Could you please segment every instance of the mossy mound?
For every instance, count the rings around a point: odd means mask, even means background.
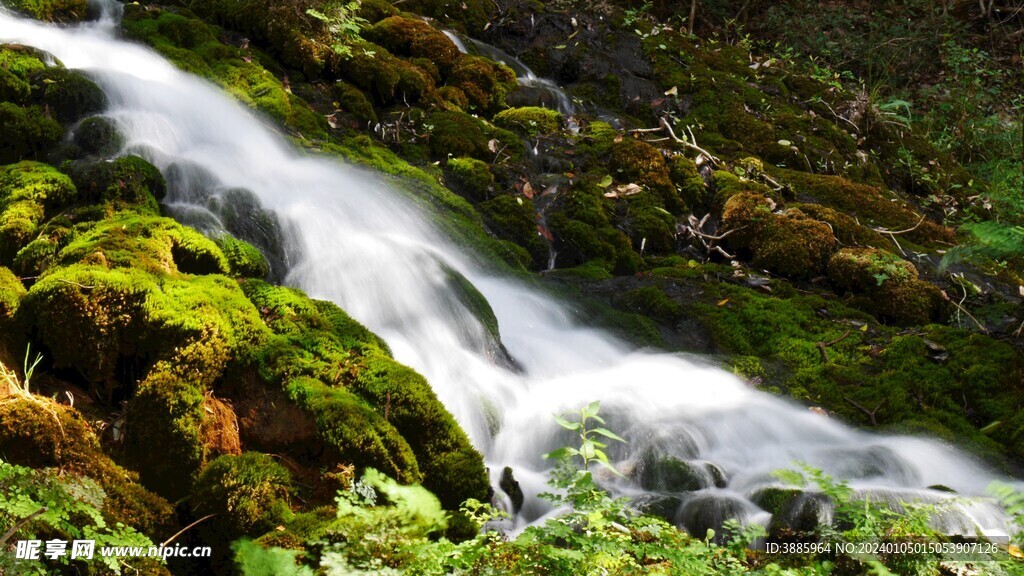
[[[485,201],[494,194],[495,179],[487,164],[473,158],[456,158],[448,161],[446,168],[446,182],[451,189],[459,193],[475,203]]]
[[[455,507],[466,498],[483,496],[488,488],[481,457],[420,375],[394,361],[378,339],[332,304],[312,301],[296,291],[249,279],[242,287],[276,334],[258,353],[258,373],[267,382],[284,381],[286,394],[314,419],[319,436],[327,448],[323,458],[377,468],[402,481],[421,481],[449,507]]]
[[[34,87],[33,96],[62,123],[66,124],[88,115],[100,112],[107,106],[107,97],[97,85],[81,73],[60,67],[51,67],[42,71],[34,73],[31,78]]]
[[[87,156],[109,157],[120,151],[124,144],[124,140],[114,122],[108,118],[101,116],[93,116],[82,121],[74,131],[73,141],[81,153]]]
[[[440,111],[429,114],[422,123],[430,127],[429,146],[432,157],[439,159],[454,157],[470,157],[485,161],[492,161],[496,155],[488,144],[494,138],[496,147],[502,149],[514,157],[522,156],[522,148],[519,138],[513,133],[491,125],[480,119],[458,111]]]
[[[503,110],[494,116],[493,121],[498,126],[528,137],[536,137],[557,132],[563,127],[563,121],[561,113],[557,111],[539,107],[522,107]]]
[[[216,529],[208,530],[217,542],[226,544],[244,535],[258,536],[291,519],[292,515],[289,503],[291,488],[291,473],[271,456],[255,452],[246,452],[240,455],[224,455],[212,461],[203,471],[195,485],[191,498],[193,512],[198,515],[217,514],[210,525]]]
[[[685,206],[689,207],[695,211],[701,207],[707,207],[708,201],[707,187],[694,161],[681,154],[674,154],[667,159],[670,178]]]
[[[70,178],[48,165],[31,161],[25,161],[17,164],[0,167],[0,263],[10,265],[18,251],[30,242],[35,236],[46,217],[75,199],[76,190]]]
[[[918,272],[914,265],[889,252],[870,248],[844,248],[832,256],[828,265],[829,280],[839,291],[855,293],[854,304],[877,315],[882,319],[901,324],[922,324],[941,319],[946,305],[942,292],[935,286],[918,278]]]
[[[264,279],[270,274],[270,267],[267,260],[258,248],[249,243],[229,235],[224,235],[217,239],[216,243],[225,257],[230,268],[230,273],[235,276],[239,276]]]
[[[86,0],[12,0],[9,6],[15,10],[39,20],[50,22],[62,22],[66,23],[82,21],[87,15],[88,8]]]
[[[432,92],[436,83],[430,72],[408,61],[395,57],[383,47],[370,42],[361,40],[354,45],[352,56],[343,60],[338,64],[339,72],[345,79],[369,94],[373,95],[375,101],[382,106],[403,102],[415,103]]]
[[[534,204],[532,199],[502,195],[482,203],[476,207],[490,230],[500,237],[526,249],[530,258],[530,267],[536,270],[545,268],[548,263],[549,250],[538,230]]]
[[[77,410],[40,397],[11,396],[6,398],[0,397],[0,451],[8,462],[38,468],[58,468],[66,472],[89,477],[97,481],[108,495],[102,511],[106,520],[111,523],[122,522],[154,537],[168,537],[173,520],[173,510],[168,502],[148,491],[138,484],[135,475],[114,463],[102,450],[98,440],[89,424]]]
[[[58,255],[58,261],[65,264],[86,263],[112,268],[129,268],[156,274],[227,274],[232,265],[232,260],[225,256],[216,243],[197,232],[167,218],[143,215],[131,212],[121,212],[88,227],[83,227]]]
[[[611,165],[613,177],[624,183],[634,183],[647,187],[654,192],[660,200],[661,206],[674,214],[680,214],[686,207],[671,180],[669,170],[662,153],[652,145],[641,140],[624,140],[612,148]]]
[[[84,203],[97,204],[106,204],[115,210],[128,208],[159,215],[158,201],[166,195],[166,184],[159,170],[147,161],[137,156],[126,156],[110,161],[88,162],[77,162],[70,166],[69,173],[79,192],[79,200]]]
[[[22,298],[27,292],[24,286],[18,278],[10,269],[0,266],[0,326],[3,326],[13,318]]]
[[[297,131],[307,138],[321,138],[326,134],[327,124],[323,117],[312,110],[306,103],[290,92],[283,82],[252,58],[249,53],[220,41],[217,30],[185,11],[174,13],[139,5],[126,6],[123,26],[128,36],[148,44],[185,71],[201,76],[218,84],[241,102],[266,114],[289,129]],[[263,16],[275,14],[282,18],[294,20],[294,13],[271,2],[226,0],[222,2],[197,3],[204,13],[232,9],[230,20],[246,20],[250,18],[263,22]],[[285,31],[280,28],[282,20],[269,23],[274,30],[289,38],[300,33],[296,30]],[[235,9],[263,10],[251,13],[234,13]],[[331,51],[325,44],[318,51]],[[305,47],[309,40],[296,41]],[[259,7],[246,7],[253,4],[264,4]]]
[[[0,126],[4,126],[5,132],[4,138],[0,143],[0,163],[11,163],[30,158],[40,158],[60,140],[64,132],[60,124],[41,106],[20,106],[11,102],[0,102]]]
[[[447,79],[447,84],[459,88],[467,97],[470,107],[486,114],[492,114],[504,108],[506,95],[517,87],[515,73],[506,66],[478,56],[462,54],[454,63]]]
[[[446,74],[451,68],[460,54],[454,43],[444,34],[423,20],[394,16],[384,19],[363,31],[363,36],[369,40],[382,46],[395,55],[418,58],[426,58],[435,65],[442,74]]]
[[[730,248],[750,253],[752,265],[792,278],[810,278],[823,272],[830,256],[838,246],[829,224],[810,219],[796,210],[784,213],[771,212],[774,202],[758,194],[750,192],[741,192],[729,198],[723,210],[723,226],[730,234],[727,241]]]

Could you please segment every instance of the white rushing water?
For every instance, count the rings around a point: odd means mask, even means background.
[[[964,495],[982,495],[995,474],[973,459],[937,441],[862,433],[773,396],[752,390],[728,373],[677,355],[636,350],[603,332],[577,323],[564,305],[526,285],[489,273],[468,251],[452,243],[403,195],[389,188],[379,175],[331,161],[303,156],[251,112],[208,83],[180,72],[153,51],[115,38],[111,20],[66,29],[23,19],[0,10],[0,41],[28,44],[52,53],[68,67],[85,70],[106,90],[111,102],[109,113],[126,135],[126,152],[142,153],[168,175],[171,202],[191,203],[196,181],[214,196],[242,187],[281,217],[295,256],[285,282],[335,302],[389,342],[397,359],[421,371],[482,452],[495,475],[510,465],[528,497],[521,521],[536,519],[549,511],[534,496],[544,489],[546,464],[540,455],[571,440],[560,434],[551,416],[599,399],[610,426],[630,441],[613,452],[626,468],[636,464],[639,454],[671,455],[702,469],[701,490],[678,497],[680,522],[699,527],[709,508],[731,511],[755,522],[765,517],[748,499],[759,489],[776,483],[769,473],[801,461],[821,468],[863,490],[897,499],[914,495],[942,501],[949,495],[926,487],[942,484]],[[520,369],[514,371],[501,361],[485,329],[453,290],[452,271],[462,274],[488,299],[499,321],[502,341]],[[1005,530],[1004,520],[990,503],[963,504],[959,521],[973,520],[992,533]],[[621,485],[623,493],[638,493],[638,487]]]

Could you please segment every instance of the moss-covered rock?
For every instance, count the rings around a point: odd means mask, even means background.
[[[834,254],[828,264],[828,279],[838,290],[855,294],[853,304],[877,315],[882,319],[902,324],[924,324],[941,318],[946,304],[941,291],[935,286],[918,278],[918,273],[913,264],[889,252],[870,248],[845,248]]]
[[[69,123],[86,116],[100,112],[107,106],[107,98],[101,89],[91,80],[81,73],[60,67],[52,67],[33,74],[31,78],[34,87],[33,96],[41,103],[62,123]]]
[[[448,161],[446,168],[446,183],[454,190],[474,202],[482,202],[493,195],[495,180],[486,163],[472,158],[456,158]]]
[[[516,87],[516,80],[515,73],[506,66],[478,56],[462,54],[456,60],[452,67],[447,80],[448,84],[459,88],[466,96],[471,107],[487,114],[492,114],[504,107],[506,95]]]
[[[694,161],[681,154],[674,154],[667,159],[669,170],[670,179],[675,186],[680,197],[688,207],[695,211],[701,207],[708,207],[707,187]]]
[[[114,463],[102,450],[97,438],[88,422],[77,410],[40,397],[0,397],[0,451],[8,462],[39,468],[58,468],[67,473],[79,474],[96,480],[108,495],[101,512],[109,523],[122,522],[156,538],[169,536],[173,520],[173,511],[170,503],[139,486],[135,475]]]
[[[673,214],[680,214],[686,207],[671,180],[668,167],[661,152],[650,144],[636,139],[627,139],[612,147],[611,166],[615,178],[625,183],[635,183],[646,187],[655,192],[663,207]]]
[[[411,57],[426,58],[436,66],[442,74],[446,74],[460,54],[456,46],[446,35],[423,20],[392,16],[380,21],[362,32],[364,37],[382,46],[395,55]]]
[[[790,278],[807,278],[820,274],[824,271],[830,256],[837,246],[830,227],[825,223],[790,214],[772,217],[768,224],[751,244],[751,250],[753,254],[752,264]]]
[[[495,157],[488,144],[491,139],[496,140],[496,146],[514,157],[523,155],[519,138],[514,134],[506,130],[492,126],[477,118],[462,112],[449,110],[431,113],[424,119],[423,124],[429,127],[429,145],[432,157],[439,159],[444,159],[452,157],[470,157],[485,161],[492,161]]]
[[[101,116],[93,116],[82,121],[74,131],[73,142],[84,155],[104,157],[109,157],[120,151],[124,144],[124,140],[114,122],[108,118]]]
[[[530,257],[530,266],[534,269],[543,269],[548,265],[549,248],[538,231],[534,204],[532,199],[502,195],[482,203],[476,207],[490,230],[500,237],[526,249]]]
[[[563,122],[561,113],[555,110],[538,107],[522,107],[506,109],[495,115],[493,120],[496,125],[528,137],[534,137],[544,134],[551,134],[557,132],[562,128]]]
[[[21,300],[26,293],[26,289],[18,278],[10,269],[0,266],[0,328],[9,335],[11,328],[11,321],[14,317]],[[2,348],[2,343],[0,343],[0,348]]]
[[[673,301],[659,288],[655,286],[645,286],[628,291],[622,295],[619,306],[627,310],[650,317],[662,323],[672,325],[681,317],[682,311],[681,307]]]
[[[249,243],[229,235],[224,235],[217,239],[216,243],[221,250],[229,265],[231,274],[237,276],[241,276],[262,279],[266,278],[270,272],[270,267],[267,260],[258,248]]]
[[[71,179],[46,164],[30,161],[26,161],[16,164],[0,167],[0,263],[11,264],[17,252],[33,239],[46,216],[75,199],[76,191]]]
[[[335,99],[339,107],[352,115],[355,119],[361,123],[369,123],[376,124],[378,120],[373,105],[363,92],[355,86],[344,81],[338,80],[332,88],[332,95]]]
[[[0,142],[0,163],[7,164],[30,158],[40,158],[58,142],[63,135],[63,128],[42,106],[20,106],[11,102],[0,102],[0,126],[4,126],[4,137]]]
[[[88,203],[107,203],[115,209],[129,208],[135,210],[140,210],[155,214],[160,213],[156,202],[166,195],[166,184],[159,170],[147,161],[137,156],[124,156],[111,161],[76,163],[72,165],[69,172],[78,190],[80,201]]]
[[[77,22],[83,20],[87,15],[87,0],[12,0],[10,7],[31,17],[48,22]]]
[[[58,255],[58,260],[66,265],[83,262],[111,268],[130,268],[157,274],[227,274],[232,263],[218,247],[216,243],[195,231],[167,218],[122,212],[80,230]]]
[[[191,503],[194,515],[217,514],[211,525],[215,527],[216,540],[226,544],[244,535],[257,536],[291,519],[292,515],[289,504],[291,487],[291,473],[271,456],[255,452],[246,452],[240,455],[225,455],[214,460],[203,470],[192,492]]]

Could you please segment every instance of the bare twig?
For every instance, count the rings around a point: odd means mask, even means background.
[[[863,412],[868,416],[872,425],[877,427],[877,422],[876,415],[880,409],[884,406],[887,401],[887,398],[883,400],[871,411],[852,399],[844,395],[843,399]]]
[[[817,345],[824,359],[825,363],[830,363],[830,359],[827,352],[827,348],[831,346],[840,342],[845,339],[851,334],[851,330],[846,330],[841,336],[835,339],[828,342],[819,341]]]
[[[21,527],[29,522],[36,517],[48,511],[49,507],[42,507],[23,519],[17,522],[0,537],[0,547],[18,531]]]
[[[187,531],[193,527],[217,515],[217,513],[212,513],[201,518],[189,524],[173,535],[167,540],[160,544],[160,547],[165,547],[171,543],[180,536]]]

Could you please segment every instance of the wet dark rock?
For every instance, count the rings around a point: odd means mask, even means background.
[[[512,514],[518,513],[521,509],[525,500],[525,496],[518,481],[514,477],[512,468],[506,466],[503,470],[499,482],[499,488],[510,498],[512,505]]]

